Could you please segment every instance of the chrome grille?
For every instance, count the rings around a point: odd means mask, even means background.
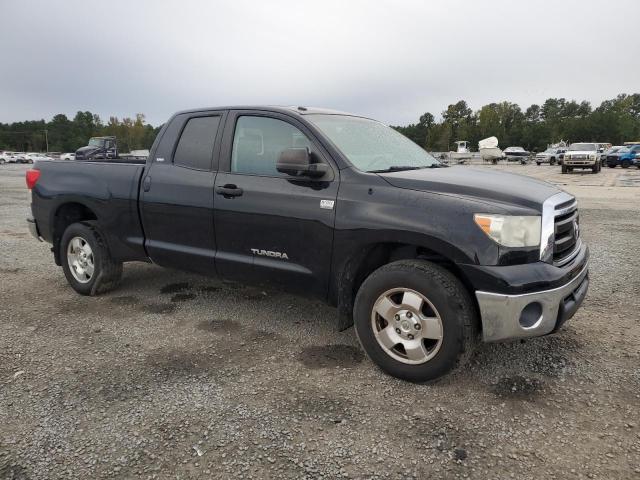
[[[565,206],[559,205],[556,209],[556,215],[554,219],[554,228],[553,263],[561,266],[571,260],[572,256],[577,250],[579,246],[579,217],[577,209],[577,202],[573,201],[571,205]]]
[[[540,260],[559,266],[567,264],[578,254],[581,245],[577,202],[574,197],[564,192],[562,192],[547,199],[543,204],[542,227],[540,254]]]

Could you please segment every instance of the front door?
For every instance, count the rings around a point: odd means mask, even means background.
[[[231,113],[227,125],[221,160],[221,168],[216,179],[215,202],[215,224],[217,244],[216,269],[223,278],[261,284],[283,286],[288,290],[322,298],[326,296],[330,270],[336,200],[338,188],[338,170],[328,160],[328,156],[312,138],[310,132],[298,121],[285,115],[270,113],[246,111]],[[330,172],[318,180],[288,176],[276,171],[276,163],[281,151],[293,147],[309,147],[314,159],[331,165]]]
[[[150,258],[159,265],[211,275],[215,274],[214,258],[216,249],[213,214],[213,187],[217,168],[218,148],[223,127],[224,112],[193,113],[177,115],[166,128],[148,168],[142,179],[141,211],[145,236],[145,247]]]

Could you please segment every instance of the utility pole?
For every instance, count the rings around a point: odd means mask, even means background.
[[[47,129],[44,129],[45,136],[46,148],[46,152],[47,154],[49,150],[48,137],[48,133]]]

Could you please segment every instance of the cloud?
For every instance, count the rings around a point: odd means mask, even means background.
[[[429,1],[301,0],[165,1],[66,1],[4,0],[0,6],[3,27],[0,31],[0,122],[46,118],[60,112],[72,115],[78,110],[89,110],[105,118],[145,113],[152,124],[162,123],[173,111],[193,107],[244,104],[314,105],[362,113],[392,124],[412,123],[426,110],[438,115],[448,104],[464,98],[474,109],[493,101],[510,100],[525,106],[552,97],[586,99],[596,103],[622,92],[635,93],[640,75],[640,42],[627,32],[635,31],[640,5],[636,0],[605,1]]]

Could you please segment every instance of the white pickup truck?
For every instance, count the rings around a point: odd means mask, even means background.
[[[572,143],[564,155],[564,159],[562,167],[562,173],[565,174],[574,170],[574,168],[587,169],[591,169],[594,174],[599,172],[601,169],[599,146],[597,143]]]

